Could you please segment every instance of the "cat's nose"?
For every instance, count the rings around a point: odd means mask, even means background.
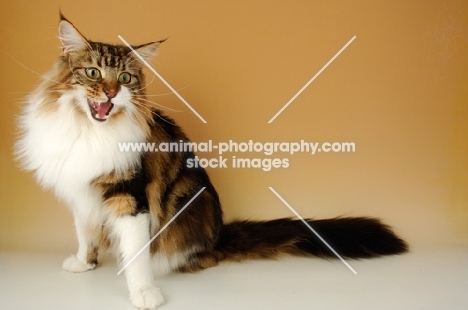
[[[110,90],[104,89],[104,91],[107,97],[110,99],[114,98],[117,94],[117,91],[113,89]]]

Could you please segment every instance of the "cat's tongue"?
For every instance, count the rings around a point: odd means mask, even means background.
[[[105,119],[109,112],[112,106],[112,103],[108,101],[106,102],[98,103],[94,103],[94,108],[96,112],[96,116],[101,119]]]

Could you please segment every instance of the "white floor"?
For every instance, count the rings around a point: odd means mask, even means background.
[[[338,260],[330,262],[317,259],[288,258],[277,261],[254,261],[241,264],[227,263],[196,274],[171,274],[157,281],[166,296],[166,303],[160,307],[161,310],[172,309],[323,309],[463,309],[468,309],[468,247],[452,246],[433,250],[417,250],[405,255],[372,260],[348,261],[357,272],[356,276]],[[81,274],[70,274],[60,269],[61,261],[67,254],[46,254],[0,253],[0,310],[18,309],[77,310],[134,309],[128,300],[124,276],[117,276],[118,266],[112,261],[106,261],[96,270]]]

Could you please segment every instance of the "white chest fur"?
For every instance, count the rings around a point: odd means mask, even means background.
[[[140,154],[135,152],[120,152],[118,145],[122,142],[145,142],[145,132],[138,124],[133,117],[125,115],[115,119],[110,119],[103,123],[92,120],[74,107],[71,101],[75,99],[76,94],[63,95],[58,101],[58,110],[48,113],[39,113],[43,99],[40,93],[35,93],[29,99],[29,103],[21,119],[23,133],[16,146],[17,155],[26,170],[34,171],[38,182],[44,187],[54,190],[56,195],[72,205],[83,199],[83,195],[90,194],[90,182],[98,176],[115,171],[123,171],[140,165]]]

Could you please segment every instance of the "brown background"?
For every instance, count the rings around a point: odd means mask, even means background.
[[[290,167],[267,172],[257,169],[208,169],[219,191],[227,219],[236,217],[262,219],[291,216],[290,212],[267,188],[272,185],[302,216],[319,218],[343,215],[381,217],[415,246],[468,241],[468,60],[468,3],[464,1],[213,1],[3,1],[0,6],[1,50],[0,98],[2,107],[0,165],[0,251],[72,251],[76,247],[71,214],[52,195],[41,190],[30,175],[18,170],[11,156],[15,127],[14,122],[24,98],[39,81],[38,73],[47,72],[60,52],[57,30],[59,8],[90,39],[119,43],[118,35],[135,44],[169,37],[152,65],[209,122],[205,125],[156,78],[148,88],[153,101],[182,112],[169,112],[195,141],[269,141],[356,142],[356,153],[299,154],[291,156],[276,154],[278,158],[289,157]],[[284,104],[354,36],[358,38],[271,124],[266,124]],[[239,157],[259,157],[259,154],[234,154]],[[216,154],[198,154],[212,158]]]

